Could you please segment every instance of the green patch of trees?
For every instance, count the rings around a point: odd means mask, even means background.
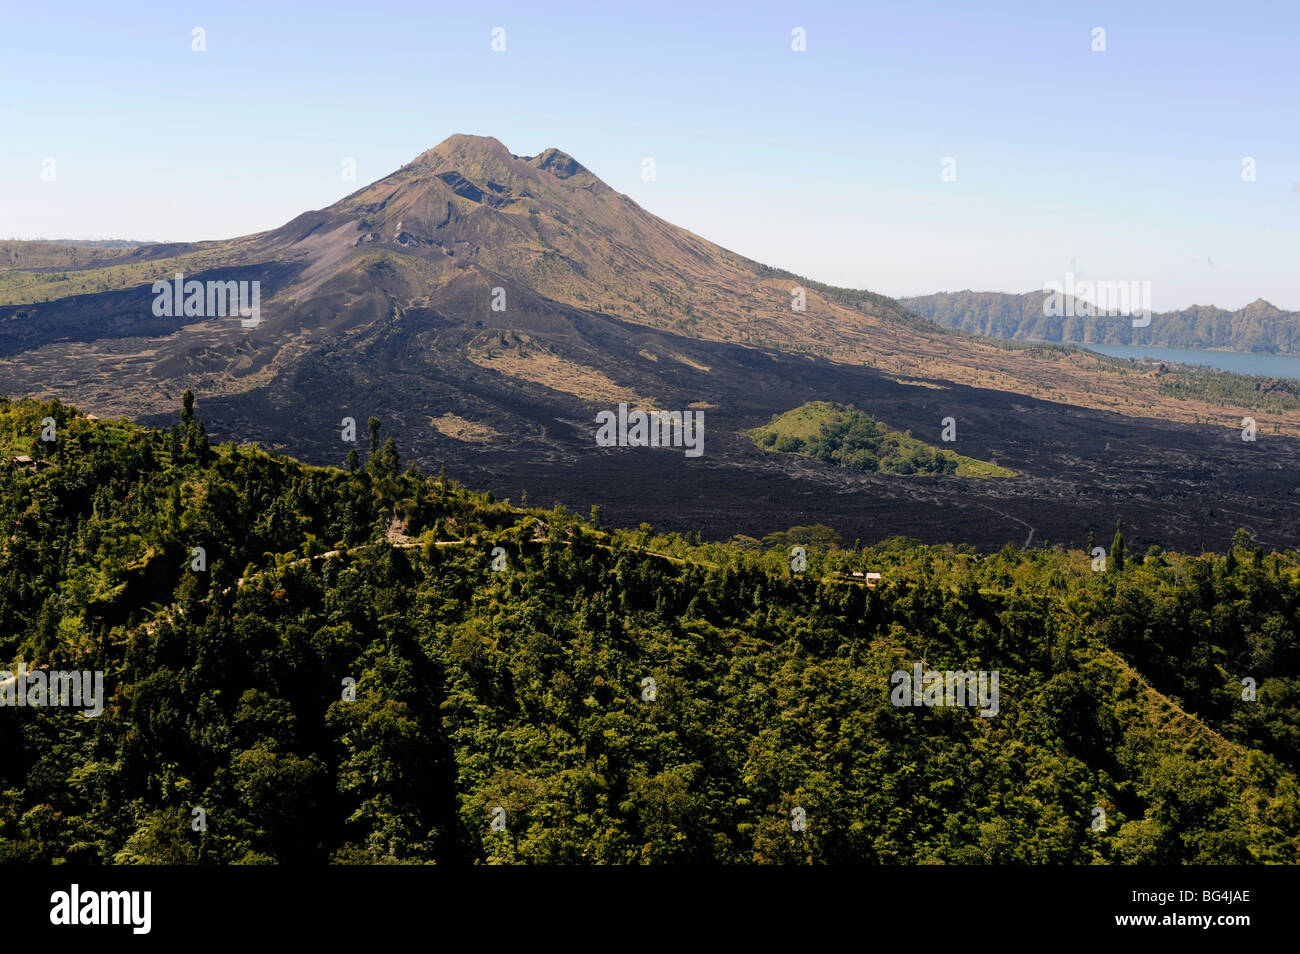
[[[755,437],[760,446],[781,452],[800,454],[855,471],[903,474],[951,474],[956,472],[960,462],[956,456],[928,446],[906,435],[891,430],[870,416],[850,406],[819,403],[811,406],[824,411],[817,433],[803,436],[786,432],[779,420],[757,431]]]

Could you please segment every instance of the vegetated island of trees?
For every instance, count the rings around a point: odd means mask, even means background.
[[[951,474],[976,477],[1014,477],[1016,472],[990,463],[932,447],[904,433],[894,431],[868,414],[850,405],[815,400],[773,417],[772,421],[748,433],[759,447],[779,452],[799,454],[854,471],[906,475],[934,475]]]
[[[0,402],[0,660],[105,673],[105,712],[92,720],[66,708],[0,706],[0,863],[30,863],[923,863],[1294,863],[1300,860],[1300,638],[1300,555],[1262,551],[1242,532],[1225,554],[1126,553],[1118,534],[1104,573],[1082,551],[1005,549],[993,554],[895,539],[846,550],[828,528],[797,528],[738,545],[605,526],[557,507],[523,508],[402,466],[395,442],[373,420],[368,449],[341,468],[313,467],[248,446],[211,446],[188,398],[178,423],[165,431],[87,418],[56,402]],[[1001,701],[995,718],[961,707],[902,708],[890,704],[890,675],[919,663],[932,670],[998,671]],[[875,587],[860,584],[853,571],[882,574]],[[792,547],[803,547],[807,567],[793,570]]]

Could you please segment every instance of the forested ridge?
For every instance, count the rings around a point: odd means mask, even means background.
[[[0,861],[11,863],[525,862],[1228,863],[1300,862],[1300,556],[1257,550],[1243,531],[1222,554],[1125,553],[1118,536],[1102,573],[1085,553],[1057,548],[987,554],[896,539],[848,550],[821,528],[799,528],[740,545],[601,526],[600,516],[514,505],[402,466],[397,446],[377,421],[343,468],[316,468],[248,446],[211,446],[189,400],[174,428],[154,431],[120,421],[92,421],[56,401],[0,403],[0,449],[34,462],[0,464],[0,664],[105,671],[106,708],[95,720],[62,708],[0,707]],[[1000,711],[985,719],[970,708],[908,708],[890,704],[890,674],[919,662],[930,668],[1000,672]],[[792,571],[793,546],[806,550],[806,570]],[[806,832],[792,830],[793,809],[805,811]],[[1258,697],[1243,700],[1244,678],[1256,682]],[[880,572],[873,588],[851,574]]]
[[[943,326],[992,337],[1064,342],[1139,345],[1144,344],[1176,348],[1227,349],[1246,352],[1300,354],[1300,315],[1277,308],[1261,298],[1235,310],[1199,305],[1151,315],[1149,323],[1136,325],[1122,317],[1105,313],[1106,302],[1096,309],[1085,300],[1065,301],[1053,309],[1046,306],[1047,289],[1019,294],[962,290],[901,299],[900,304]]]

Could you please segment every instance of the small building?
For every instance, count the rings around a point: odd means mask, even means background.
[[[34,459],[27,455],[18,455],[9,457],[9,462],[14,466],[37,471],[55,466],[53,462],[41,459]]]
[[[878,572],[869,572],[865,574],[865,578],[867,585],[873,587],[879,583],[882,579],[882,575]]]

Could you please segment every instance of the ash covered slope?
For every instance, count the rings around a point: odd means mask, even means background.
[[[1249,393],[1250,405],[1210,404],[1168,395],[1153,374],[1061,349],[1009,346],[939,329],[881,296],[823,286],[759,265],[649,214],[558,149],[520,158],[492,138],[455,135],[378,182],[271,231],[227,241],[78,252],[41,247],[10,256],[27,267],[0,268],[0,392],[70,400],[96,413],[166,422],[187,387],[202,397],[214,435],[281,449],[317,463],[343,463],[342,420],[379,416],[410,460],[513,496],[605,507],[610,519],[730,536],[817,522],[835,526],[850,541],[898,534],[990,546],[1084,539],[1089,530],[1106,534],[1120,515],[1138,542],[1174,546],[1221,545],[1244,521],[1269,545],[1296,541],[1294,473],[1300,454],[1285,434],[1300,427],[1295,396]],[[959,420],[957,453],[1015,470],[1014,481],[908,480],[849,474],[758,449],[741,433],[809,401],[852,403],[890,427],[934,444],[945,416]],[[623,402],[706,414],[706,455],[691,462],[678,453],[593,447],[593,415]],[[261,281],[261,323],[252,329],[231,318],[154,316],[151,285],[179,272],[193,279]],[[1228,426],[1250,412],[1268,441],[1245,447]],[[791,310],[791,287],[806,290],[806,311]]]

